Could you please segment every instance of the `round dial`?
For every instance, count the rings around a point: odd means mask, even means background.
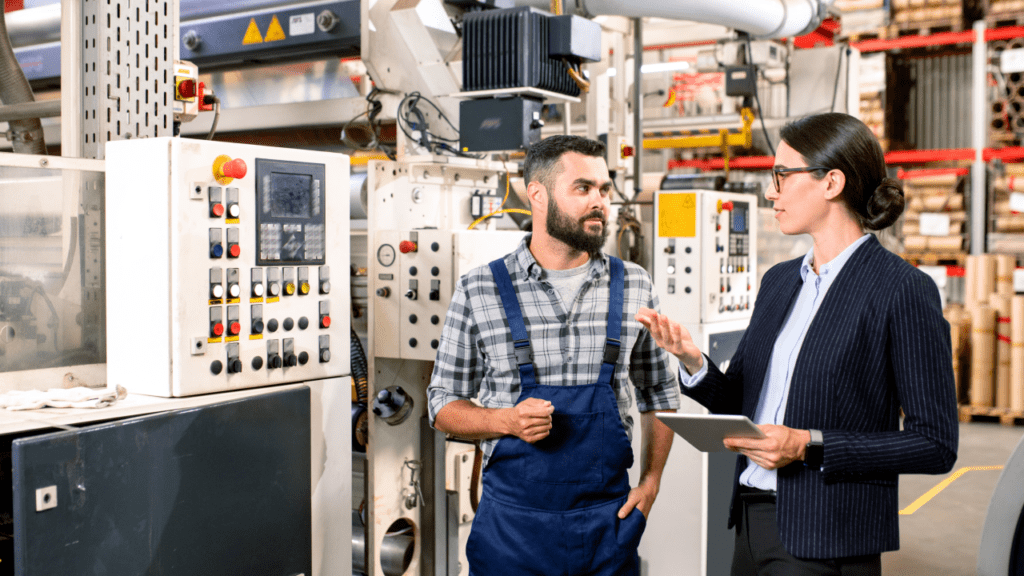
[[[377,257],[378,261],[382,266],[387,267],[391,266],[395,262],[396,253],[394,247],[388,244],[382,244],[377,252]]]

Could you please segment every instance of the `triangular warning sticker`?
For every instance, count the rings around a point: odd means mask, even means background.
[[[264,40],[267,42],[282,40],[286,39],[286,36],[280,23],[276,15],[274,15],[270,23]]]
[[[257,44],[265,42],[254,19],[252,18],[249,24],[243,40],[243,45]]]

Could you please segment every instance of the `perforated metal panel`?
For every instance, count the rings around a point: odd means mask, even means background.
[[[173,67],[177,54],[177,0],[83,0],[83,121],[84,157],[104,158],[103,148],[106,141],[173,135]]]

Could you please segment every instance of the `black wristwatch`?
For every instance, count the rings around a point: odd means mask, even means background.
[[[810,431],[810,440],[806,445],[805,449],[804,462],[805,466],[816,469],[820,469],[823,463],[824,450],[823,449],[823,436],[821,431],[812,429]]]

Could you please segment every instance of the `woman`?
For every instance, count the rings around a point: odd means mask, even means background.
[[[726,439],[726,447],[740,454],[729,521],[737,530],[732,575],[881,574],[880,552],[898,549],[898,473],[947,473],[956,459],[958,430],[949,327],[942,315],[937,287],[929,277],[887,250],[867,230],[881,230],[893,224],[903,211],[904,197],[898,181],[887,177],[883,153],[868,127],[851,115],[832,113],[803,118],[784,126],[773,170],[774,187],[766,192],[784,234],[810,234],[815,244],[806,256],[776,265],[764,275],[749,327],[725,374],[700,353],[684,327],[646,308],[636,315],[663,348],[679,357],[682,391],[715,413],[743,414],[753,419],[767,436],[762,439]]]

